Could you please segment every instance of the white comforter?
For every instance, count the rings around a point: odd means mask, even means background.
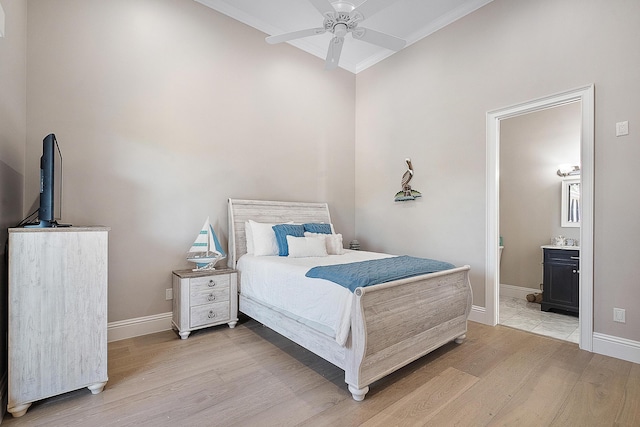
[[[319,325],[318,330],[325,333],[329,331],[340,345],[344,345],[349,333],[353,294],[346,288],[327,280],[305,277],[306,272],[311,268],[316,266],[348,263],[389,257],[393,255],[361,251],[346,250],[344,255],[330,255],[326,257],[292,258],[288,257],[243,255],[238,261],[237,268],[241,273],[241,294],[297,316],[310,326]]]

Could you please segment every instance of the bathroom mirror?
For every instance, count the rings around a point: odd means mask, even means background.
[[[561,200],[561,227],[580,227],[581,206],[580,205],[580,178],[575,178],[565,179],[562,181]]]

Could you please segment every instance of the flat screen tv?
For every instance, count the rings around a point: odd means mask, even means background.
[[[40,194],[38,216],[39,223],[26,226],[42,228],[64,226],[58,223],[62,215],[62,155],[58,143],[54,134],[49,134],[43,140],[43,148],[42,155],[40,159]]]

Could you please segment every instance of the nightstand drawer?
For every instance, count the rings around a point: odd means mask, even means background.
[[[190,326],[192,328],[213,323],[223,322],[229,319],[229,303],[227,300],[226,302],[222,302],[192,307],[190,313],[191,313]]]
[[[229,287],[216,287],[209,290],[202,290],[198,292],[194,292],[193,286],[190,297],[190,301],[191,307],[193,307],[204,304],[208,304],[216,302],[220,302],[229,301]]]
[[[205,277],[191,278],[190,281],[191,293],[194,293],[207,290],[221,289],[228,289],[230,281],[229,274],[222,274],[224,275],[209,276]]]

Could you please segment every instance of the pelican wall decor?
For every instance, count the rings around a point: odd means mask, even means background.
[[[409,184],[414,175],[412,164],[410,159],[406,157],[405,161],[407,165],[408,169],[403,175],[401,182],[402,190],[395,194],[395,201],[403,201],[414,200],[422,195],[419,191],[413,190]]]

